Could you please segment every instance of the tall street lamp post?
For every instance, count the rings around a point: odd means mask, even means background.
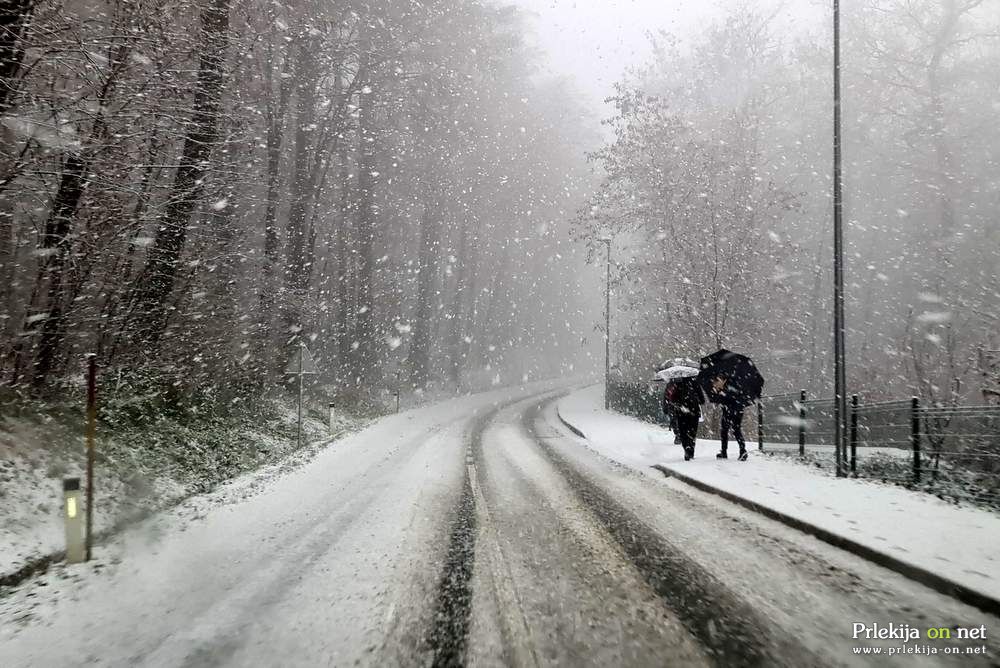
[[[605,355],[605,409],[610,409],[610,344],[611,340],[610,319],[610,298],[611,286],[610,279],[611,257],[611,237],[603,237],[598,240],[607,245],[606,276],[606,303],[605,314],[606,318],[605,339],[606,346]]]
[[[833,0],[834,38],[834,198],[834,320],[835,404],[834,408],[835,428],[836,470],[838,478],[846,475],[844,463],[846,448],[845,440],[847,407],[846,385],[844,261],[842,162],[841,63],[840,0]]]

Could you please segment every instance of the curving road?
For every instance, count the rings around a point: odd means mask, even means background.
[[[103,549],[97,566],[59,569],[31,581],[0,601],[0,666],[344,666],[348,665],[773,666],[862,665],[866,658],[852,653],[851,622],[1000,626],[975,610],[798,533],[672,481],[622,467],[594,453],[559,424],[552,407],[560,386],[549,384],[462,398],[380,420],[363,432],[337,442],[298,470],[248,478],[130,531]],[[867,658],[871,665],[996,665],[997,645],[990,639],[991,656]]]

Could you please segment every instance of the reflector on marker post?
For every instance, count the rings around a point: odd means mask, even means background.
[[[66,559],[68,563],[80,563],[86,560],[86,547],[83,536],[82,525],[82,516],[80,504],[80,478],[68,478],[63,480],[64,498],[64,511],[66,546]]]

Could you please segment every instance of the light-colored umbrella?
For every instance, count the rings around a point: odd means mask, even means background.
[[[697,368],[687,366],[677,365],[661,370],[656,373],[656,380],[669,381],[681,378],[686,378],[695,377],[700,373]]]
[[[659,370],[664,370],[671,367],[682,366],[697,368],[699,367],[699,362],[685,357],[675,357],[660,364],[657,368]]]

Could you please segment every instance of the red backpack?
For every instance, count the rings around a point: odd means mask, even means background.
[[[679,389],[676,384],[671,382],[667,386],[665,390],[665,401],[672,403],[675,401],[679,394]]]

